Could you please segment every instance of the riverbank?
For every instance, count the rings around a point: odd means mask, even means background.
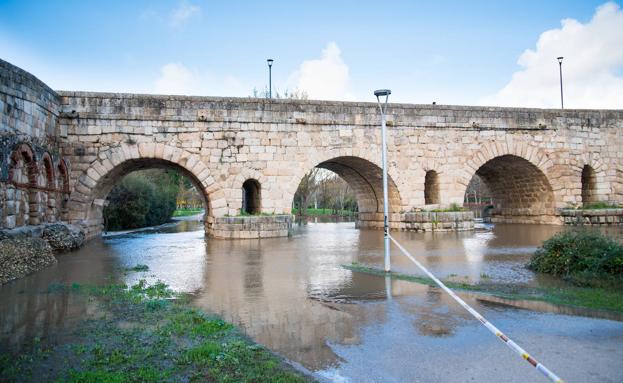
[[[118,283],[102,286],[52,284],[48,289],[48,294],[65,294],[78,296],[91,306],[90,315],[82,319],[65,334],[56,334],[54,343],[47,343],[37,337],[16,353],[4,352],[0,355],[0,382],[42,381],[69,382],[168,382],[191,381],[238,382],[304,382],[311,381],[264,347],[254,343],[232,325],[215,316],[210,316],[189,305],[187,296],[175,293],[160,281],[149,286],[142,280],[130,287]]]
[[[576,307],[597,310],[605,310],[623,314],[623,291],[614,287],[578,287],[574,286],[556,287],[531,287],[519,285],[507,284],[483,283],[473,284],[447,279],[443,281],[449,288],[460,291],[481,293],[504,299],[538,301],[556,305]],[[389,275],[393,279],[408,281],[430,286],[436,286],[433,280],[427,277],[393,272],[388,274],[382,269],[368,265],[355,263],[348,265],[342,265],[343,268],[356,272],[381,276]]]

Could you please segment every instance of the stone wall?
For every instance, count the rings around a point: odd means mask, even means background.
[[[565,225],[607,225],[612,226],[623,225],[623,208],[611,208],[613,209],[577,210],[565,209],[560,212]]]
[[[223,217],[209,218],[210,222],[206,227],[206,232],[213,237],[227,239],[245,239],[262,238],[283,237],[288,236],[292,228],[293,220],[293,215],[275,215],[271,216],[253,216]]]
[[[58,125],[59,107],[58,95],[34,76],[0,59],[0,228],[11,228],[60,220],[66,210],[69,197],[69,181],[68,164],[60,155],[58,143],[63,137]]]

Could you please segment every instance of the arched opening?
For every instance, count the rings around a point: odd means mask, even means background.
[[[255,215],[261,213],[261,187],[258,181],[254,179],[248,179],[243,183],[242,188],[242,213],[246,214]]]
[[[57,169],[58,179],[56,180],[58,193],[57,194],[57,205],[60,209],[60,215],[61,219],[66,219],[68,211],[67,206],[68,208],[69,194],[70,196],[69,178],[68,169],[65,160],[61,159],[58,164]]]
[[[477,178],[472,179],[466,190],[465,201],[471,201],[472,193],[476,188],[472,183],[483,183],[478,189],[490,195],[480,196],[478,202],[495,206],[490,212],[492,222],[539,223],[554,223],[555,211],[553,190],[545,174],[536,166],[526,159],[512,155],[504,155],[489,160],[476,171]]]
[[[39,171],[39,177],[38,182],[39,190],[40,212],[40,218],[42,222],[54,222],[56,215],[56,186],[54,173],[54,169],[51,157],[48,153],[45,153],[42,158],[42,166]]]
[[[126,160],[112,169],[99,179],[96,185],[89,190],[90,194],[87,198],[90,202],[87,209],[87,223],[89,236],[102,232],[104,228],[110,228],[119,229],[112,222],[104,222],[104,208],[114,203],[113,198],[123,201],[126,196],[122,194],[130,189],[138,191],[132,193],[133,198],[148,198],[152,195],[149,187],[139,178],[145,178],[157,188],[156,193],[168,192],[167,189],[175,187],[177,194],[185,189],[185,185],[191,185],[195,188],[202,203],[205,218],[208,214],[209,204],[205,189],[194,174],[176,163],[161,159],[147,158]],[[144,226],[143,222],[137,222],[142,217],[149,217],[161,211],[153,212],[148,204],[142,203],[137,203],[126,208],[136,210],[137,221],[136,227]],[[175,210],[180,203],[176,196],[172,201],[161,208]],[[111,193],[116,185],[124,184],[125,189],[121,188],[118,193]],[[167,173],[152,174],[150,170],[159,170]],[[72,201],[76,202],[76,197],[72,197]],[[136,193],[144,193],[137,197]]]
[[[357,221],[360,227],[378,227],[383,225],[383,196],[382,169],[375,164],[363,158],[351,156],[343,156],[334,158],[318,163],[311,171],[301,178],[293,200],[293,207],[298,213],[303,209],[315,207],[326,208],[331,211],[338,212],[342,210],[350,209],[357,212]],[[396,185],[390,175],[388,179],[388,197],[390,213],[399,213],[401,208],[401,199]]]
[[[582,184],[581,194],[582,202],[583,206],[587,206],[592,203],[597,202],[596,187],[597,181],[595,172],[593,168],[589,165],[585,165],[582,170],[581,177],[581,186]]]
[[[426,172],[425,179],[424,191],[425,203],[426,205],[435,204],[440,204],[439,187],[439,183],[438,174],[435,170],[430,170]]]
[[[29,224],[34,225],[39,223],[38,216],[37,189],[37,174],[38,170],[32,150],[27,144],[21,144],[12,152],[9,168],[9,187],[13,189],[13,217],[9,218],[8,227],[22,226]]]

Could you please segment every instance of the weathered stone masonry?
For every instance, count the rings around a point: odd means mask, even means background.
[[[0,60],[0,228],[12,228],[27,225],[33,225],[56,221],[65,217],[70,193],[68,163],[59,153],[58,136],[59,99],[56,93],[29,73]]]
[[[84,225],[93,236],[101,230],[101,211],[107,194],[115,182],[130,171],[147,167],[175,167],[183,171],[203,193],[207,207],[206,222],[208,233],[217,234],[226,216],[236,216],[242,207],[244,182],[252,180],[260,192],[254,207],[267,214],[289,214],[294,194],[303,176],[314,167],[327,168],[337,173],[352,186],[358,197],[360,227],[379,226],[382,222],[382,204],[379,115],[375,103],[365,103],[146,95],[76,92],[46,92],[58,96],[49,108],[51,121],[46,143],[59,151],[58,158],[51,153],[53,166],[62,158],[68,164],[70,196],[66,220]],[[453,203],[462,204],[466,187],[473,175],[478,173],[494,195],[493,221],[562,223],[559,209],[582,204],[582,195],[594,201],[623,201],[623,110],[562,110],[391,104],[388,109],[389,188],[392,227],[409,229],[413,210],[446,207]],[[581,181],[587,179],[586,167],[590,168],[590,192]]]

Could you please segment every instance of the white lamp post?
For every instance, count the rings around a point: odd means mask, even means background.
[[[386,119],[385,115],[387,107],[388,98],[392,91],[388,89],[383,89],[374,91],[381,114],[382,144],[382,167],[383,189],[384,226],[384,268],[385,272],[391,272],[390,253],[389,223],[388,220],[389,210],[388,205],[387,156],[386,131]],[[385,96],[385,100],[383,104],[381,101],[381,97]]]

